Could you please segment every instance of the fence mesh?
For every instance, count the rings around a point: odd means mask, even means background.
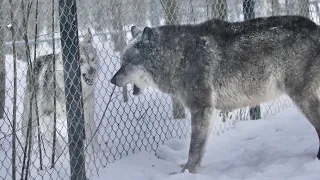
[[[133,96],[131,84],[124,88],[115,87],[108,82],[120,66],[120,53],[131,38],[129,31],[132,25],[143,27],[148,26],[152,27],[167,24],[195,24],[215,17],[230,21],[239,21],[249,18],[276,15],[300,15],[307,16],[319,24],[319,1],[315,0],[187,0],[180,1],[175,0],[77,0],[78,25],[81,78],[86,136],[85,150],[86,172],[87,177],[95,176],[109,164],[126,156],[142,150],[154,153],[159,145],[172,138],[188,138],[190,131],[190,115],[182,109],[177,102],[168,95],[151,88],[147,89],[139,96]],[[66,108],[65,104],[62,53],[59,20],[59,0],[24,0],[6,1],[0,0],[0,17],[1,21],[0,36],[0,105],[4,104],[0,111],[0,179],[26,179],[68,179],[70,175]],[[213,133],[219,134],[234,127],[236,122],[250,119],[250,108],[246,108],[220,114],[214,125]],[[286,96],[279,99],[260,105],[261,118],[275,114],[285,108],[293,104]],[[32,138],[26,138],[29,128]],[[52,141],[55,135],[58,141]],[[30,148],[25,144],[32,144]],[[54,116],[56,111],[56,123]],[[29,116],[30,111],[33,115]]]

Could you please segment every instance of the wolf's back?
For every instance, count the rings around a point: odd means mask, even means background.
[[[313,38],[318,41],[320,41],[320,30],[318,25],[314,22],[308,18],[301,16],[273,16],[267,17],[256,18],[244,21],[238,22],[231,22],[225,21],[218,19],[213,19],[202,23],[198,25],[199,32],[203,35],[217,35],[223,38],[227,39],[231,37],[239,36],[244,34],[249,33],[266,30],[273,28],[282,28],[298,33],[300,33],[311,36]]]

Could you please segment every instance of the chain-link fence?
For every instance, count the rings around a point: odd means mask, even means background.
[[[51,0],[0,0],[0,17],[1,21],[0,36],[0,116],[1,120],[0,147],[0,179],[70,179],[70,163],[68,140],[69,136],[67,119],[74,119],[77,126],[72,135],[78,133],[78,141],[81,141],[83,124],[77,124],[77,119],[83,119],[86,138],[83,148],[85,159],[85,171],[88,178],[96,175],[109,164],[126,156],[142,150],[154,153],[159,145],[171,138],[188,138],[190,130],[190,116],[181,106],[179,102],[168,95],[151,88],[147,89],[139,96],[132,96],[132,87],[116,88],[108,82],[120,66],[120,53],[132,36],[129,32],[132,25],[143,27],[148,26],[152,27],[167,24],[195,24],[215,17],[230,21],[238,21],[262,16],[295,14],[306,16],[319,23],[319,1],[315,0],[163,0],[77,0],[77,26],[70,26],[61,22],[61,14],[66,13],[63,3],[75,1]],[[291,101],[286,96],[275,101],[263,104],[254,108],[248,108],[222,113],[214,125],[213,132],[217,134],[234,127],[237,121],[261,118],[274,114],[291,105]],[[65,62],[69,63],[69,81],[64,79]],[[65,60],[69,58],[79,59],[75,63]],[[61,36],[63,31],[67,36],[73,30],[72,37]],[[71,106],[66,106],[66,100],[72,101]],[[82,106],[84,111],[70,111],[74,109],[81,110]],[[77,104],[81,98],[83,103]],[[69,9],[72,13],[76,9]],[[79,41],[75,40],[79,34]],[[82,89],[82,95],[78,92]],[[65,20],[75,22],[69,19]]]

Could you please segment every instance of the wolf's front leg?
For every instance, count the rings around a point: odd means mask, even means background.
[[[191,128],[192,126],[191,139],[189,153],[189,157],[187,162],[182,171],[183,172],[187,169],[192,173],[196,173],[196,168],[199,167],[203,156],[205,152],[207,141],[211,132],[212,124],[214,116],[213,115],[218,113],[216,109],[210,107],[207,107],[203,108],[191,109]]]

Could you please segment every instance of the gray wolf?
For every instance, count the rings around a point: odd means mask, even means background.
[[[320,49],[319,38],[320,34],[318,26],[312,21],[307,18],[296,16],[273,16],[275,17],[260,18],[234,23],[215,19],[194,25],[169,25],[152,28],[146,27],[142,30],[134,26],[130,28],[133,38],[124,50],[121,57],[122,65],[111,80],[112,84],[121,87],[129,83],[134,83],[134,94],[138,94],[145,88],[149,86],[156,88],[177,98],[191,112],[191,139],[188,160],[181,171],[188,170],[194,174],[201,162],[210,132],[214,114],[220,111],[228,111],[238,108],[253,106],[278,97],[286,93],[296,104],[315,128],[319,137],[320,131]],[[320,159],[320,150],[316,156]]]
[[[56,135],[57,139],[56,144],[56,152],[61,153],[65,147],[68,141],[66,107],[64,77],[62,55],[61,53],[57,54],[51,54],[37,57],[33,64],[32,70],[28,67],[34,78],[34,88],[30,83],[29,78],[32,77],[28,73],[27,86],[24,98],[24,108],[22,116],[22,126],[24,141],[25,143],[26,141],[28,121],[31,116],[32,138],[33,143],[37,133],[37,115],[39,118],[39,129],[44,143],[52,147],[53,143],[53,133],[56,128]],[[81,76],[83,99],[85,126],[85,134],[88,146],[90,143],[93,150],[97,150],[97,146],[96,137],[93,137],[93,133],[97,130],[94,121],[94,85],[99,69],[99,59],[96,50],[93,46],[92,41],[92,35],[90,31],[85,36],[83,41],[79,42]],[[54,73],[56,76],[56,111],[57,119],[56,126],[54,129]],[[53,58],[56,58],[55,74],[53,70]],[[30,102],[31,104],[32,113],[30,115]],[[34,96],[32,99],[32,91],[34,89]]]

